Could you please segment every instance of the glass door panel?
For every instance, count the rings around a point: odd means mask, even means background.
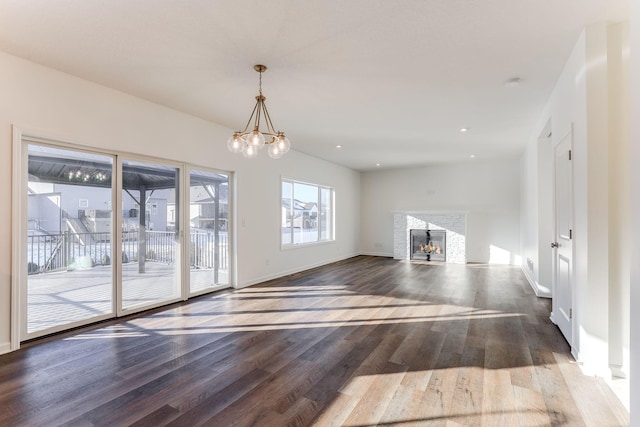
[[[35,144],[28,144],[27,239],[26,325],[23,325],[22,338],[31,338],[109,317],[114,314],[113,293],[112,243],[113,229],[112,201],[113,196],[112,185],[113,157]]]
[[[229,177],[225,174],[192,169],[190,173],[190,196],[189,211],[190,233],[189,239],[190,287],[191,294],[205,292],[229,286]]]
[[[157,305],[179,299],[181,293],[180,268],[181,261],[180,246],[179,168],[164,165],[128,160],[122,160],[122,253],[121,258],[122,294],[122,310],[130,310]]]

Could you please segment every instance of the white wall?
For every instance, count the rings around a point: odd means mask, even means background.
[[[589,372],[598,373],[605,376],[608,370],[609,312],[608,287],[609,261],[608,229],[610,208],[607,202],[608,196],[608,157],[609,153],[608,140],[608,74],[607,51],[607,25],[603,23],[587,27],[585,34],[586,61],[584,70],[580,70],[586,81],[586,125],[584,138],[575,139],[575,158],[574,167],[579,168],[574,178],[574,189],[577,202],[575,208],[576,234],[576,246],[580,251],[580,257],[575,257],[576,277],[579,285],[576,289],[577,321],[580,343],[578,350],[578,358],[582,361]]]
[[[513,263],[520,254],[519,232],[520,214],[520,162],[518,158],[505,158],[485,161],[474,159],[463,163],[448,165],[439,165],[393,170],[373,171],[362,174],[361,235],[362,253],[393,256],[393,211],[465,211],[467,215],[467,234],[466,238],[467,262],[501,262],[503,253],[507,255],[506,262]],[[490,257],[493,248],[493,258]]]
[[[538,205],[537,166],[536,144],[528,144],[521,160],[521,173],[522,175],[520,193],[520,223],[529,225],[520,229],[520,238],[522,262],[523,271],[534,288],[537,292],[536,285],[538,281]]]
[[[629,236],[630,222],[630,189],[631,185],[630,170],[630,145],[629,50],[629,23],[610,26],[608,33],[608,65],[610,70],[608,78],[609,106],[609,197],[608,201],[609,211],[609,321],[609,364],[615,375],[625,377],[629,374],[629,306],[631,247]]]
[[[562,141],[568,133],[573,132],[573,178],[574,194],[573,207],[574,211],[573,224],[574,249],[573,256],[574,302],[573,308],[575,313],[572,348],[575,356],[579,358],[580,342],[579,326],[586,313],[586,303],[579,298],[586,294],[588,276],[587,245],[587,135],[587,112],[586,104],[587,100],[586,67],[586,35],[584,31],[577,41],[556,84],[549,101],[547,109],[542,118],[542,124],[551,121],[552,145]],[[552,311],[559,311],[555,298],[552,305]]]
[[[537,144],[528,144],[522,157],[521,164],[520,213],[520,224],[527,224],[527,227],[520,227],[520,249],[523,271],[537,296],[550,297],[551,293],[550,281],[544,281],[547,265],[541,265],[541,259],[544,255],[541,243],[543,232],[545,225],[544,221],[549,214],[544,211],[542,201],[548,199],[548,194],[544,194],[545,188],[541,188],[541,167],[545,164],[540,151],[541,146],[548,143],[545,139]]]
[[[622,257],[630,255],[619,252],[628,242],[628,235],[619,232],[618,227],[624,226],[625,211],[624,196],[612,195],[612,192],[624,192],[625,177],[624,166],[617,163],[629,156],[624,147],[624,120],[619,118],[628,108],[623,97],[625,68],[620,56],[624,46],[625,24],[596,24],[586,28],[577,41],[559,78],[540,121],[540,131],[550,122],[553,144],[560,142],[573,128],[574,248],[574,328],[572,350],[587,372],[608,376],[611,352],[610,331],[614,327],[617,332],[630,322],[623,311],[610,312],[609,301],[611,295],[615,300],[611,310],[620,308],[624,294],[624,259],[609,265],[610,238],[617,232],[620,238],[615,243],[615,253]],[[522,160],[523,164],[530,164],[539,147],[538,132],[532,137]],[[525,187],[534,186],[530,181],[542,182],[529,169],[523,169],[523,180],[529,183]],[[525,194],[523,203],[527,205],[538,203],[533,194]],[[525,230],[536,226],[531,219],[525,219],[520,226]],[[611,273],[619,284],[613,293],[609,283]],[[615,90],[610,89],[610,81],[616,81],[621,86]],[[618,347],[625,341],[622,334],[618,334]],[[610,124],[610,113],[617,116]],[[610,175],[609,156],[613,156]],[[619,59],[608,61],[608,55]],[[537,245],[545,244],[542,237]],[[615,357],[622,359],[618,350]]]
[[[554,241],[554,225],[553,214],[554,204],[553,200],[554,196],[553,184],[554,170],[552,138],[548,135],[551,130],[551,123],[549,122],[544,131],[542,136],[538,139],[537,146],[537,158],[538,222],[538,277],[537,275],[538,282],[536,287],[540,296],[551,297],[552,281],[553,251],[550,244]]]
[[[637,308],[640,304],[640,251],[640,167],[633,167],[631,171],[631,229],[630,237],[631,241],[631,287],[629,304],[635,308],[630,314],[631,331],[630,348],[631,359],[630,364],[631,382],[630,407],[631,427],[640,427],[640,312]],[[630,63],[630,87],[631,109],[630,117],[636,117],[630,122],[631,136],[631,152],[630,161],[635,165],[640,164],[640,120],[636,120],[640,115],[640,53],[640,2],[632,1],[630,5],[631,12],[630,39],[631,50]]]
[[[541,297],[551,297],[552,284],[551,279],[551,251],[550,244],[553,238],[551,221],[552,209],[551,203],[552,195],[551,181],[553,173],[551,141],[548,135],[551,130],[549,121],[538,140],[527,145],[521,160],[521,189],[520,193],[521,223],[527,225],[521,227],[521,242],[522,270],[536,294]]]
[[[359,252],[359,205],[360,173],[293,151],[278,161],[270,160],[265,152],[257,159],[250,161],[226,151],[226,140],[232,131],[220,126],[39,65],[0,53],[0,177],[0,193],[5,201],[10,199],[12,184],[12,124],[28,133],[94,148],[147,155],[236,173],[237,255],[237,285],[242,286],[354,255]],[[336,189],[336,243],[327,244],[285,251],[281,251],[279,242],[280,176],[331,186]],[[6,202],[0,205],[0,353],[9,350],[10,334],[11,239],[20,237],[11,231],[12,204]],[[295,149],[295,134],[291,136]]]

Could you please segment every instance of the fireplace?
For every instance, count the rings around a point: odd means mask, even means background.
[[[425,230],[430,230],[433,238],[433,231],[444,231],[446,238],[445,263],[466,264],[466,221],[467,213],[459,211],[398,211],[393,213],[393,246],[394,259],[401,260],[410,260],[412,253],[411,230],[421,230],[423,238],[426,234]],[[422,259],[426,259],[425,255],[419,255]],[[429,258],[433,260],[434,256]]]
[[[439,261],[444,262],[446,261],[446,230],[412,229],[410,231],[410,259],[413,260]]]

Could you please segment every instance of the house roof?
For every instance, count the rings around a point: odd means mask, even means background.
[[[294,210],[298,210],[302,211],[311,210],[318,205],[316,204],[318,203],[310,202],[304,202],[294,198],[293,203]],[[291,203],[290,199],[286,198],[282,198],[282,206],[287,208],[291,208]]]

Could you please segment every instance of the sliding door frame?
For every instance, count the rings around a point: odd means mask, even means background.
[[[12,257],[13,261],[12,288],[12,349],[18,349],[20,342],[63,331],[88,324],[113,318],[116,314],[116,304],[117,292],[113,285],[118,270],[115,263],[111,263],[111,312],[97,315],[84,320],[80,320],[33,332],[28,332],[28,311],[26,305],[28,301],[28,275],[25,256],[27,247],[25,240],[28,230],[28,198],[24,196],[28,193],[28,146],[33,145],[71,151],[88,154],[93,154],[112,158],[111,198],[112,202],[112,220],[118,208],[118,203],[115,198],[120,178],[115,173],[117,155],[83,146],[67,143],[22,132],[14,127],[14,149],[13,153],[14,167],[13,204],[12,229],[15,233],[12,237]],[[114,229],[111,234],[111,248],[110,255],[113,260],[116,234]]]
[[[12,164],[13,168],[12,177],[13,181],[12,186],[12,232],[11,236],[12,244],[11,248],[12,264],[11,287],[11,308],[10,319],[11,325],[10,332],[11,336],[10,342],[11,350],[16,350],[20,348],[20,336],[22,325],[21,293],[23,288],[22,283],[26,280],[27,268],[24,256],[26,252],[26,247],[23,237],[27,235],[27,223],[24,219],[27,212],[28,203],[24,195],[28,189],[28,176],[25,180],[28,169],[28,164],[26,156],[26,144],[23,144],[23,132],[13,125]]]
[[[189,296],[185,291],[185,284],[188,277],[185,273],[189,266],[185,264],[185,254],[186,242],[184,230],[185,222],[185,194],[184,189],[188,166],[184,163],[141,155],[125,153],[117,153],[117,168],[118,176],[121,177],[124,170],[123,161],[129,161],[149,163],[153,163],[159,166],[166,166],[175,167],[178,171],[178,184],[175,189],[176,195],[176,202],[180,212],[178,245],[179,252],[176,257],[176,263],[180,270],[178,275],[179,285],[179,294],[175,297],[168,299],[143,305],[137,305],[131,308],[123,309],[123,281],[122,268],[118,268],[117,287],[117,291],[120,296],[117,300],[117,317],[120,317],[144,311],[181,301],[187,300]],[[122,233],[119,233],[116,256],[117,264],[122,266]],[[117,202],[121,213],[123,204],[122,199],[123,186],[121,181],[117,191]],[[117,219],[116,226],[118,230],[122,230],[122,214],[118,214]],[[188,282],[186,287],[188,290]]]
[[[191,248],[190,235],[191,229],[189,220],[186,229],[187,233],[186,244],[190,246],[185,251],[185,266],[189,266],[186,270],[186,292],[189,297],[194,297],[217,291],[234,287],[235,279],[235,261],[233,239],[235,235],[234,226],[235,225],[233,203],[235,199],[234,188],[234,173],[220,170],[214,168],[189,164],[185,172],[185,197],[190,197],[191,187],[191,175],[193,171],[199,171],[224,174],[227,176],[227,184],[228,188],[227,201],[228,205],[227,210],[227,276],[228,274],[227,283],[215,286],[211,288],[194,291],[191,290],[191,280],[192,272],[190,267],[190,252]],[[185,209],[184,218],[187,219],[190,215],[190,204],[185,204]]]
[[[112,241],[111,245],[112,263],[112,278],[116,283],[112,287],[112,313],[91,318],[91,322],[120,317],[148,310],[180,301],[185,301],[194,295],[190,295],[189,270],[189,235],[184,230],[190,231],[189,204],[190,170],[197,169],[227,173],[229,180],[229,282],[227,288],[235,287],[235,240],[236,236],[234,208],[236,199],[233,172],[219,170],[209,167],[121,151],[97,148],[77,143],[67,142],[58,136],[48,135],[42,132],[25,130],[13,125],[12,220],[11,307],[10,350],[19,350],[21,342],[38,336],[23,335],[23,326],[27,318],[26,301],[27,283],[26,246],[28,202],[26,196],[28,189],[28,147],[30,143],[94,154],[113,157],[112,189]],[[180,282],[179,297],[126,310],[122,310],[122,271],[120,267],[122,258],[122,234],[117,231],[122,229],[122,160],[149,162],[174,167],[179,170],[179,182],[176,188],[180,219],[178,242],[180,253],[175,257],[180,269],[178,278]],[[78,325],[68,324],[60,328],[61,331],[86,324],[80,321]],[[57,330],[47,330],[46,334],[55,333]]]

